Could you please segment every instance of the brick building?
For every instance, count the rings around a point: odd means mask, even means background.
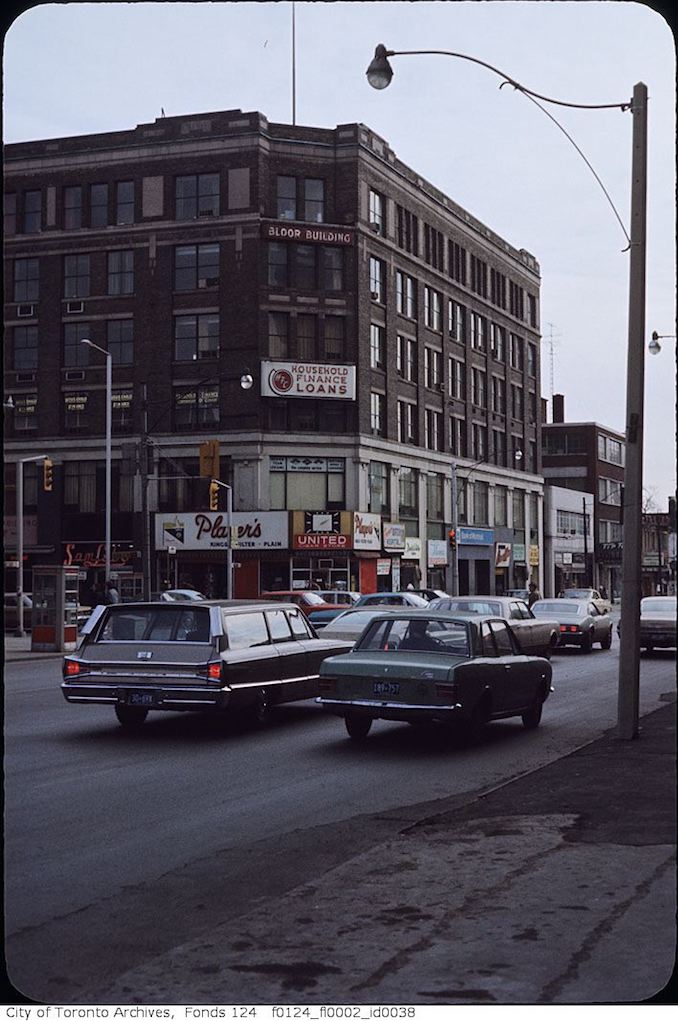
[[[543,482],[540,472],[539,266],[531,254],[513,247],[398,160],[388,144],[360,123],[325,129],[269,123],[261,113],[236,110],[166,118],[125,131],[12,144],[5,148],[5,391],[14,405],[5,411],[6,465],[5,536],[11,547],[16,459],[43,453],[54,460],[54,487],[43,492],[39,465],[24,464],[26,562],[78,562],[90,583],[103,566],[105,356],[81,341],[86,338],[113,354],[113,565],[125,595],[141,594],[144,572],[155,590],[166,576],[222,596],[224,592],[224,512],[209,512],[208,481],[199,474],[200,443],[219,439],[219,477],[232,488],[238,539],[234,590],[238,596],[320,580],[364,589],[449,584],[447,532],[456,522],[461,591],[493,591],[523,585],[531,573],[540,584]],[[452,464],[456,467],[457,507],[452,508]],[[249,391],[239,385],[245,373],[255,380]]]
[[[595,588],[606,588],[610,598],[619,598],[621,586],[622,530],[622,503],[624,476],[625,438],[622,434],[593,422],[569,422],[565,420],[564,397],[556,393],[553,398],[553,422],[542,424],[542,448],[543,474],[547,485],[582,491],[581,516],[593,514],[594,528],[594,543],[582,573]],[[563,565],[555,562],[556,574]],[[584,494],[592,494],[584,499]]]

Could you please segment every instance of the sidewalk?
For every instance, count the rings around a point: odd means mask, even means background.
[[[403,828],[397,835],[241,917],[232,918],[190,942],[125,973],[109,989],[84,991],[79,1003],[152,1004],[614,1004],[642,1002],[660,992],[672,976],[675,958],[676,914],[675,851],[675,704],[673,691],[664,697],[668,704],[641,718],[640,739],[620,742],[612,732],[569,755],[461,805]]]
[[[14,662],[33,659],[47,659],[51,658],[62,659],[65,653],[56,651],[40,652],[35,652],[31,651],[31,635],[28,634],[20,638],[15,636],[10,633],[4,633],[4,662]]]

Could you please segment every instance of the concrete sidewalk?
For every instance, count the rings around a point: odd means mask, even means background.
[[[154,1004],[565,1004],[639,1003],[661,992],[673,975],[676,931],[675,832],[676,784],[675,701],[670,693],[666,705],[643,717],[638,741],[618,741],[611,732],[566,757],[505,784],[449,812],[422,819],[382,843],[248,913],[211,929],[198,938],[123,974],[111,988],[85,991],[79,1003]]]
[[[36,659],[62,659],[65,653],[56,651],[39,652],[31,650],[31,637],[30,633],[21,637],[17,637],[9,633],[5,633],[3,641],[4,649],[4,662],[15,662]]]

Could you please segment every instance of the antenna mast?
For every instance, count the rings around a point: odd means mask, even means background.
[[[292,2],[292,89],[292,124],[296,126],[296,60],[295,15],[295,2]]]

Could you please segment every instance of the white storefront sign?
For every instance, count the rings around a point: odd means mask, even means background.
[[[422,540],[418,537],[407,537],[405,540],[405,549],[402,555],[402,559],[420,560],[422,548]]]
[[[324,398],[355,400],[355,366],[351,365],[296,362],[283,362],[261,361],[261,395],[269,397]]]
[[[377,514],[358,512],[354,512],[354,531],[353,544],[354,550],[372,550],[381,551],[381,517]]]
[[[177,550],[228,550],[228,537],[227,516],[222,512],[175,513],[155,514],[155,549],[167,549],[174,546]],[[287,549],[289,544],[289,521],[287,512],[233,512],[232,517],[234,548],[243,549]]]
[[[445,540],[428,540],[428,567],[447,566],[447,544]]]
[[[382,526],[384,551],[393,551],[402,552],[405,548],[405,543],[406,539],[405,532],[405,527],[402,523],[384,522]]]

